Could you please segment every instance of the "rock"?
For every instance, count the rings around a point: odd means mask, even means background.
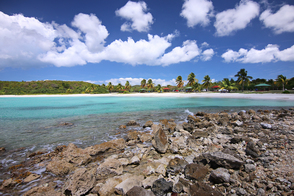
[[[197,116],[203,116],[207,113],[203,112],[198,112],[194,115]]]
[[[159,124],[162,124],[166,129],[168,125],[168,123],[169,123],[167,119],[162,119],[158,121],[161,123]]]
[[[126,125],[121,125],[120,124],[119,129],[126,129],[127,128]]]
[[[137,176],[132,176],[122,182],[115,187],[115,191],[119,194],[121,195],[125,195],[132,187],[136,186],[140,186],[140,187],[142,186],[142,182],[141,182],[144,178],[144,176],[140,175],[135,175]]]
[[[154,136],[156,132],[160,129],[162,129],[162,126],[159,124],[153,124],[151,128],[152,128],[153,132],[152,133]]]
[[[186,165],[185,170],[184,168],[185,177],[188,179],[195,180],[199,180],[197,181],[201,180],[207,175],[208,171],[207,167],[206,167],[201,164],[191,163],[193,164],[190,164]]]
[[[176,131],[176,123],[172,122],[170,122],[167,127],[167,128],[170,134],[171,133],[172,133]]]
[[[197,130],[193,132],[192,135],[195,139],[197,139],[201,137],[208,137],[209,135],[209,133],[204,131],[199,131]]]
[[[127,126],[139,126],[139,124],[134,120],[129,121],[126,125]]]
[[[53,187],[35,187],[31,189],[30,190],[23,194],[23,196],[54,196],[52,195],[57,196],[62,196],[63,194],[59,192],[55,191]]]
[[[7,150],[3,147],[0,147],[0,153],[2,153],[6,151]]]
[[[192,115],[188,115],[187,119],[188,123],[192,123],[201,122],[200,118],[196,117]]]
[[[253,157],[253,158],[257,158],[259,156],[258,153],[259,151],[257,147],[256,149],[254,142],[251,141],[247,143],[246,150],[245,149],[246,155],[249,155]]]
[[[188,163],[183,159],[181,159],[177,157],[175,158],[170,160],[168,165],[166,169],[167,173],[172,173],[170,174],[176,175],[181,172],[181,173],[183,172],[185,167]]]
[[[24,179],[24,183],[27,183],[37,179],[40,178],[40,175],[32,173],[33,174],[31,174],[27,177]]]
[[[106,142],[102,143],[97,145],[91,146],[84,150],[92,156],[99,155],[97,154],[108,152],[113,152],[121,150],[123,150],[126,146],[125,140],[123,138],[119,139],[113,140]]]
[[[115,187],[123,181],[127,179],[132,176],[132,175],[128,173],[121,176],[117,176],[110,178],[109,178],[104,182],[106,183],[101,183],[97,185],[93,188],[96,189],[96,187],[99,187],[97,193],[100,195],[108,195],[115,194]]]
[[[189,133],[193,132],[194,128],[194,124],[190,123],[188,123],[184,122],[182,125],[184,130],[188,131]]]
[[[59,126],[71,126],[75,124],[68,122],[67,122],[62,122],[57,125]]]
[[[186,149],[186,141],[187,141],[186,137],[181,136],[179,137],[173,137],[169,138],[171,142],[170,147],[170,149],[172,153],[176,153],[180,150]]]
[[[217,169],[212,171],[210,175],[210,180],[215,183],[219,184],[220,183],[228,183],[230,180],[230,174],[229,174],[227,169],[223,168],[217,168]]]
[[[227,126],[229,121],[229,118],[223,117],[224,118],[220,118],[218,121],[218,124],[222,126]]]
[[[249,115],[255,115],[257,113],[253,110],[251,108],[248,112]]]
[[[246,190],[242,188],[238,188],[236,191],[236,194],[239,195],[247,195],[247,194]]]
[[[164,178],[161,178],[157,180],[153,183],[152,190],[152,191],[155,195],[156,196],[162,196],[172,191],[173,183],[170,181],[167,182]]]
[[[156,171],[155,169],[156,173],[161,174],[164,176],[166,175],[166,168],[164,164],[160,164],[156,169]]]
[[[142,143],[147,142],[148,142],[152,141],[153,137],[152,135],[148,133],[143,133],[145,134],[140,135],[140,139]]]
[[[241,137],[236,136],[234,137],[230,140],[231,145],[232,144],[236,144],[239,143],[243,141],[243,138]]]
[[[209,163],[212,168],[223,167],[227,168],[228,169],[238,169],[243,165],[243,161],[238,159],[235,157],[229,154],[224,153],[220,151],[216,151],[218,152],[209,153],[201,155],[207,160],[209,160]]]
[[[124,172],[123,171],[122,163],[117,160],[118,159],[108,158],[103,163],[98,166],[97,171],[97,175],[102,177],[112,175],[120,175]]]
[[[153,146],[157,151],[161,153],[165,153],[167,151],[168,147],[168,140],[166,135],[162,129],[159,129],[155,134],[154,139],[152,141]]]
[[[181,193],[183,190],[183,184],[180,182],[178,182],[173,186],[172,191],[176,193]]]
[[[153,192],[150,191],[138,186],[135,186],[129,190],[126,195],[129,196],[155,196]]]
[[[59,159],[58,157],[54,157],[50,163],[46,166],[46,171],[50,172],[56,175],[61,176],[67,175],[68,173],[74,170],[74,166],[65,160],[63,159]]]
[[[148,127],[152,127],[153,123],[152,121],[147,121],[143,127],[144,128]]]
[[[89,163],[92,159],[87,150],[79,148],[75,145],[75,144],[71,143],[63,150],[63,159],[70,163],[71,163],[78,166],[85,165]]]
[[[243,121],[236,120],[233,124],[236,126],[241,127],[243,125]]]
[[[260,196],[265,196],[265,190],[263,188],[259,188],[257,191],[257,194],[255,195]]]
[[[190,195],[193,196],[222,196],[222,193],[218,192],[220,191],[215,190],[206,184],[202,182],[198,182],[190,186]]]
[[[127,141],[134,140],[138,140],[139,139],[138,135],[139,137],[139,132],[137,131],[131,131],[127,133]]]
[[[265,129],[271,129],[272,127],[272,125],[270,124],[264,123],[260,123],[261,126]]]
[[[139,160],[138,156],[133,156],[130,161],[129,164],[139,164],[140,162],[140,158]]]
[[[2,188],[3,187],[12,187],[17,184],[17,182],[11,178],[8,179],[3,181],[2,185],[1,190]]]
[[[142,182],[142,187],[147,188],[151,188],[154,182],[155,181],[160,178],[156,176],[149,176],[147,177]]]
[[[88,191],[94,187],[94,184],[96,180],[96,169],[88,170],[85,168],[80,168],[76,170],[75,170],[74,174],[71,176],[69,178],[65,183],[62,190],[65,195],[69,195],[78,196],[83,195],[88,192]]]
[[[244,168],[247,173],[249,173],[256,170],[256,168],[254,164],[246,164],[245,163]]]

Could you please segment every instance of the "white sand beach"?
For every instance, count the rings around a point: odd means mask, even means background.
[[[294,94],[273,94],[269,93],[263,94],[255,94],[233,93],[217,93],[203,92],[201,93],[139,93],[121,94],[117,93],[103,94],[73,94],[65,95],[67,94],[57,95],[5,95],[1,95],[0,98],[9,97],[90,97],[88,96],[95,97],[105,97],[112,96],[131,97],[184,97],[182,98],[188,97],[192,97],[213,98],[227,98],[248,99],[262,99],[281,100],[285,100],[294,101]]]

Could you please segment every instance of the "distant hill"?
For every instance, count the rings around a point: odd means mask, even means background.
[[[33,94],[31,95],[38,94],[79,94],[88,93],[95,94],[108,93],[108,91],[105,87],[98,85],[90,83],[79,81],[65,81],[51,80],[47,80],[45,81],[32,81],[28,82],[22,81],[23,82],[7,81],[0,81],[0,95],[16,95]]]

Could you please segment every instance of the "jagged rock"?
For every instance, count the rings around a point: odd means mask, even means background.
[[[176,123],[172,122],[170,122],[167,127],[169,133],[172,133],[176,131]]]
[[[193,124],[184,122],[182,125],[184,130],[189,131],[187,132],[192,133],[194,129],[194,125]]]
[[[272,125],[270,124],[264,123],[260,123],[261,126],[265,129],[271,129],[272,127]]]
[[[170,160],[168,165],[166,169],[167,173],[172,173],[170,174],[176,175],[181,172],[183,172],[185,167],[188,163],[183,159],[181,159],[177,157],[175,158]]]
[[[259,151],[257,147],[256,149],[254,142],[251,141],[247,143],[246,150],[245,149],[246,154],[252,156],[253,158],[257,158],[259,155],[258,156]]]
[[[196,113],[195,116],[203,116],[207,113],[204,112],[200,112],[200,111]]]
[[[12,187],[18,183],[13,179],[11,178],[8,179],[3,181],[1,188],[1,189],[5,187]]]
[[[129,164],[139,164],[140,162],[140,158],[139,160],[138,156],[133,156],[130,161]]]
[[[160,178],[157,176],[149,176],[147,177],[142,182],[142,186],[145,188],[151,188],[154,182],[158,179]]]
[[[195,126],[199,128],[200,129],[206,128],[210,127],[214,125],[212,122],[209,122],[205,120],[204,121],[196,123],[195,122]]]
[[[206,184],[201,182],[198,182],[190,186],[190,195],[193,196],[222,196],[222,193],[218,192],[220,191],[215,190]]]
[[[55,191],[53,187],[35,187],[31,189],[30,190],[23,194],[23,196],[54,196],[52,195],[57,196],[62,196],[63,194],[59,192]]]
[[[210,180],[214,182],[215,183],[228,183],[230,180],[230,174],[229,174],[227,169],[223,168],[217,168],[217,169],[212,171],[210,175]]]
[[[183,184],[180,182],[178,182],[173,186],[172,191],[176,193],[181,193],[183,190]]]
[[[152,127],[153,123],[152,121],[147,121],[143,127],[144,128],[148,127]]]
[[[220,167],[224,167],[228,169],[238,169],[243,165],[243,161],[238,159],[235,157],[229,154],[226,154],[220,151],[216,151],[218,152],[209,153],[201,155],[206,159],[205,161],[207,162],[207,160],[208,160],[211,167],[214,168]]]
[[[139,136],[139,132],[137,131],[131,131],[127,133],[127,141],[134,140],[138,140]]]
[[[246,164],[245,163],[244,168],[247,173],[249,173],[256,170],[256,168],[254,164]]]
[[[24,179],[24,183],[27,183],[37,179],[40,178],[40,175],[32,173],[33,174],[31,174],[27,177]]]
[[[132,176],[122,182],[115,187],[116,192],[121,195],[125,195],[132,187],[136,186],[140,186],[140,187],[142,186],[142,182],[141,182],[144,178],[144,176],[140,175],[135,175],[137,176]]]
[[[246,190],[242,188],[238,188],[236,191],[236,194],[239,195],[247,195],[247,194]]]
[[[233,125],[236,126],[241,127],[243,125],[243,121],[237,120],[235,121],[234,121]]]
[[[153,136],[159,129],[162,129],[162,126],[159,124],[153,124],[151,128],[152,128],[153,132],[152,131]]]
[[[127,128],[126,125],[121,125],[120,124],[119,129],[126,129]]]
[[[54,157],[51,162],[50,161],[45,170],[59,176],[63,176],[74,170],[74,166],[65,160],[63,159],[57,158],[59,157]]]
[[[238,136],[234,137],[230,140],[230,143],[235,144],[239,143],[243,141],[243,138],[241,137],[236,137]]]
[[[135,120],[131,120],[125,125],[128,126],[139,126],[139,125]]]
[[[76,170],[75,170],[74,174],[71,176],[69,178],[65,183],[62,190],[63,190],[63,193],[67,195],[79,196],[84,194],[94,187],[94,185],[96,178],[96,169],[88,170],[85,168],[80,168]]]
[[[138,186],[134,186],[133,188],[128,191],[126,195],[129,196],[155,196],[153,192],[150,191]]]
[[[151,134],[147,133],[142,133],[144,134],[140,135],[140,140],[142,143],[147,142],[148,142],[152,141],[153,137]]]
[[[201,164],[197,164],[194,163],[186,165],[185,170],[184,168],[185,177],[188,179],[195,180],[199,180],[197,181],[201,180],[207,175],[208,171],[207,167],[206,167]]]
[[[167,151],[168,147],[168,140],[166,135],[162,129],[160,129],[155,133],[154,138],[152,141],[153,146],[157,151],[161,153],[165,153]]]
[[[186,144],[187,138],[182,136],[178,137],[170,137],[169,139],[171,142],[170,147],[170,151],[171,149],[172,153],[176,153],[180,150],[186,149]]]
[[[102,177],[112,175],[120,175],[124,172],[123,171],[122,163],[117,160],[118,159],[108,158],[103,163],[98,166],[97,171],[97,175]]]
[[[192,115],[188,115],[187,119],[188,123],[192,123],[201,122],[200,118],[196,117]]]
[[[99,195],[108,195],[115,194],[115,187],[123,181],[127,179],[132,176],[131,174],[127,173],[121,176],[117,176],[110,178],[109,178],[104,182],[106,183],[101,183],[97,185],[93,188],[99,187],[97,193],[98,191]]]
[[[201,131],[197,130],[193,132],[192,135],[195,139],[202,137],[208,137],[209,135],[209,133],[205,131]]]
[[[265,196],[265,190],[262,188],[258,188],[257,193],[256,195],[259,196]]]
[[[126,146],[125,140],[122,138],[120,139],[118,139],[102,143],[97,145],[91,146],[85,149],[86,153],[88,153],[92,156],[98,155],[98,154],[106,152],[113,152],[121,150],[123,150]]]
[[[174,182],[168,181],[168,182],[163,178],[161,178],[157,180],[153,183],[152,190],[152,191],[155,195],[156,196],[162,196],[172,191],[173,183]]]
[[[155,172],[159,174],[162,174],[164,177],[166,173],[166,167],[165,166],[167,165],[161,164],[156,168]]]
[[[218,124],[222,126],[227,126],[229,121],[229,118],[223,117],[218,120]]]
[[[248,114],[253,115],[257,114],[256,113],[254,110],[250,109],[248,112]]]
[[[78,166],[84,165],[89,163],[91,160],[92,159],[87,150],[79,148],[74,144],[72,143],[70,143],[65,149],[63,152],[63,159],[70,163],[71,163]]]

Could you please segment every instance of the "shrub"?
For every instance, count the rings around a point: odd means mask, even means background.
[[[287,90],[286,90],[281,93],[287,94],[291,93]]]

